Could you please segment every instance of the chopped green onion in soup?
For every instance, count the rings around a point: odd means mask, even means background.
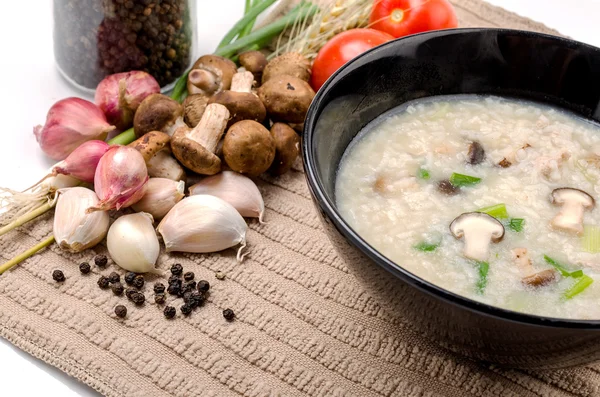
[[[480,212],[485,213],[489,215],[498,219],[505,219],[509,217],[506,207],[507,206],[503,203],[499,203],[501,204],[497,204],[479,209],[475,212]]]
[[[461,187],[472,186],[477,184],[481,182],[481,178],[462,174],[457,173],[453,173],[450,177],[449,180],[452,185],[456,187]]]

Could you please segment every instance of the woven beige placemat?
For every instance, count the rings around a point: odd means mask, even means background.
[[[599,396],[600,365],[590,365],[574,369],[540,372],[498,369],[457,357],[427,343],[407,327],[399,314],[386,313],[347,269],[324,235],[312,205],[302,172],[295,170],[279,178],[258,181],[267,207],[267,225],[251,221],[249,228],[249,254],[242,264],[236,263],[233,250],[215,255],[161,255],[158,266],[166,270],[175,260],[212,284],[210,301],[190,317],[166,321],[158,307],[149,301],[144,308],[135,308],[126,300],[96,286],[98,276],[115,270],[114,265],[83,277],[78,270],[77,263],[105,251],[103,247],[78,255],[67,255],[54,246],[0,277],[0,335],[22,349],[73,376],[108,396],[301,396]],[[556,33],[542,25],[477,0],[454,0],[462,26],[498,26]],[[49,215],[0,239],[0,253],[4,261],[51,234],[51,219]],[[130,309],[126,320],[117,320],[113,313],[114,306],[120,302]],[[58,268],[64,271],[67,280],[59,285],[51,280],[51,271]],[[232,308],[238,318],[227,324],[220,312],[225,308]],[[216,270],[224,272],[228,279],[219,282],[214,276]],[[151,281],[145,286],[147,299],[152,297]]]

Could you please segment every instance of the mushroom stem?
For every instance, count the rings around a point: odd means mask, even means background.
[[[184,169],[171,154],[170,149],[164,148],[155,155],[149,160],[147,162],[148,173],[150,177],[157,178],[164,178],[176,181],[185,180],[186,176]]]
[[[229,112],[224,106],[213,104],[209,104],[206,109],[198,125],[189,132],[188,137],[201,145],[207,150],[212,153],[215,153],[218,144],[226,128],[229,117]]]
[[[194,69],[190,71],[188,77],[188,81],[195,86],[203,91],[207,93],[213,93],[217,91],[219,87],[219,83],[218,82],[215,75],[211,72],[203,69]]]
[[[552,226],[556,229],[560,229],[574,232],[580,235],[583,231],[583,224],[584,206],[577,202],[566,202],[563,206],[561,210],[551,222]]]
[[[254,76],[251,72],[247,71],[245,72],[239,72],[234,75],[232,79],[231,91],[237,92],[241,92],[250,93],[254,82]]]
[[[489,244],[492,238],[492,233],[488,232],[480,231],[476,234],[465,234],[464,239],[464,256],[468,258],[480,261],[486,261],[489,256]]]

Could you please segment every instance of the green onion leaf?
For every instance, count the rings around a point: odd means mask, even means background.
[[[490,206],[486,207],[476,210],[476,212],[486,213],[487,214],[495,218],[500,219],[505,219],[509,217],[508,214],[506,207],[504,203],[499,203],[501,204],[497,204]]]
[[[430,175],[429,171],[423,168],[420,168],[418,171],[418,175],[417,173],[418,178],[425,180],[429,180],[430,179]]]
[[[436,250],[440,245],[440,243],[431,243],[423,241],[413,246],[414,249],[424,252],[431,252]]]
[[[588,252],[592,253],[596,253],[600,252],[600,227],[592,225],[584,225],[583,242],[583,249]]]
[[[487,284],[487,278],[489,270],[489,263],[484,261],[477,261],[476,263],[478,267],[479,278],[476,284],[477,292],[482,295],[484,291]]]
[[[574,278],[578,278],[584,275],[583,270],[579,269],[579,270],[574,271],[570,273],[570,277]]]
[[[582,275],[575,284],[574,284],[563,293],[562,296],[565,299],[570,299],[584,291],[588,287],[593,283],[593,279],[586,275]]]
[[[578,278],[582,276],[583,276],[583,272],[581,269],[571,272],[562,264],[551,258],[546,255],[544,255],[544,257],[545,261],[559,271],[563,277],[567,277]]]
[[[522,231],[525,220],[522,218],[511,218],[508,224],[508,226],[512,231],[517,232],[517,233]]]
[[[544,260],[549,264],[555,268],[565,277],[569,277],[571,274],[564,266],[555,260],[551,258],[546,255],[544,255]]]
[[[471,176],[462,174],[454,173],[450,176],[449,180],[452,185],[456,187],[461,187],[470,186],[478,184],[481,180],[481,178]]]

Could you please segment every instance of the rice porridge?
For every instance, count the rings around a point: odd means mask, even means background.
[[[561,318],[600,319],[600,203],[595,202],[600,196],[600,127],[565,111],[531,102],[487,96],[464,95],[460,96],[429,98],[408,103],[381,116],[369,124],[351,143],[341,161],[336,180],[336,201],[341,214],[353,229],[376,249],[403,268],[428,281],[460,295],[506,309]]]

